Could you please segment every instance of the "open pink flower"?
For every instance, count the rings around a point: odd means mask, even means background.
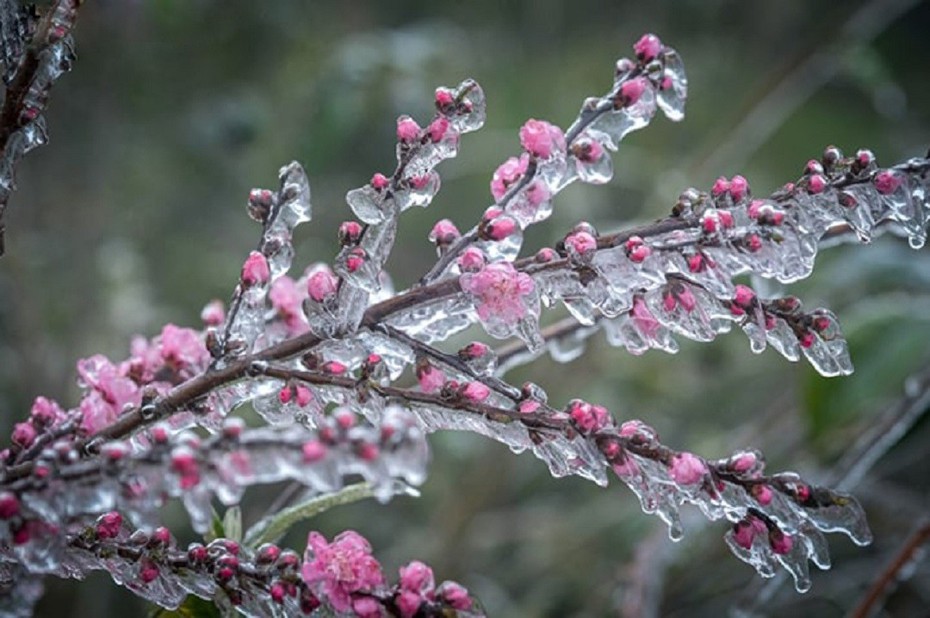
[[[308,546],[302,571],[302,578],[315,593],[330,604],[336,612],[347,612],[353,608],[353,593],[372,593],[385,584],[380,564],[372,555],[372,549],[367,540],[356,532],[350,530],[338,534],[330,544],[319,532],[310,532],[308,539]]]
[[[179,327],[173,324],[168,324],[163,327],[159,342],[160,355],[165,363],[182,374],[191,375],[206,367],[210,359],[210,355],[198,332],[188,328]]]
[[[496,321],[511,325],[525,317],[527,313],[526,297],[534,291],[535,285],[531,277],[516,270],[511,262],[502,261],[485,265],[481,270],[475,273],[466,273],[461,276],[460,283],[463,290],[475,297],[477,314],[483,322]]]

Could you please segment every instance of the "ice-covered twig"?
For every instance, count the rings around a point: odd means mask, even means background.
[[[0,112],[0,257],[5,251],[3,216],[11,195],[15,188],[15,168],[21,158],[31,150],[47,142],[45,119],[43,115],[53,83],[65,72],[69,70],[74,56],[71,34],[81,0],[56,0],[38,20],[27,13],[28,9],[15,2],[5,2],[3,6],[3,77],[6,87]]]

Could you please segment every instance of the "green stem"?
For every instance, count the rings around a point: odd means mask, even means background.
[[[255,548],[265,543],[278,541],[294,524],[313,517],[331,508],[369,498],[374,495],[371,483],[363,482],[346,486],[338,491],[320,496],[316,496],[305,501],[282,510],[277,513],[262,519],[248,530],[243,539],[243,544],[249,547]]]

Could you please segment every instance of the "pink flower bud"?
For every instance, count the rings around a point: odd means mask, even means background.
[[[465,360],[474,360],[482,358],[491,353],[490,347],[481,342],[472,342],[460,349],[458,353],[459,357]]]
[[[564,135],[560,128],[547,122],[534,119],[529,119],[519,131],[521,144],[526,152],[535,157],[542,159],[548,159],[555,153],[565,151],[566,147]]]
[[[733,533],[733,539],[737,544],[747,550],[751,549],[755,535],[755,530],[752,524],[745,519],[734,524]]]
[[[809,177],[808,186],[809,192],[812,194],[819,194],[823,192],[827,186],[827,182],[824,176],[820,174],[815,174]]]
[[[269,593],[273,602],[279,604],[283,604],[286,595],[285,588],[283,584],[279,582],[275,582],[269,589]]]
[[[789,553],[793,547],[793,540],[791,536],[786,534],[777,528],[771,530],[769,533],[769,539],[772,550],[775,554],[784,555]]]
[[[321,371],[330,375],[342,375],[348,372],[348,367],[339,361],[327,361],[320,366]]]
[[[702,222],[702,228],[705,234],[712,234],[716,232],[717,228],[717,222],[712,213],[705,213]]]
[[[293,387],[285,385],[279,392],[278,397],[279,402],[283,404],[287,404],[292,400],[293,396]]]
[[[97,520],[95,526],[96,535],[101,539],[112,539],[118,536],[122,525],[123,519],[119,512],[111,511],[100,516]]]
[[[220,326],[225,320],[225,315],[223,302],[219,300],[215,299],[206,304],[202,310],[200,316],[205,325],[210,326]]]
[[[755,252],[759,251],[762,247],[762,241],[760,237],[756,234],[750,234],[746,240],[746,246],[750,252]]]
[[[165,546],[170,545],[171,541],[171,534],[169,530],[164,526],[160,526],[155,529],[152,534],[152,542]]]
[[[490,396],[490,389],[483,383],[476,381],[472,381],[465,384],[465,386],[460,391],[462,396],[466,399],[473,402],[483,402]]]
[[[411,143],[418,139],[421,130],[418,124],[413,119],[408,116],[400,116],[397,121],[397,128],[396,133],[398,141],[407,144]]]
[[[734,225],[734,221],[732,213],[728,210],[722,209],[717,211],[718,218],[720,222],[724,228],[732,228]]]
[[[346,268],[351,273],[357,272],[365,264],[366,258],[366,253],[361,247],[357,247],[346,257]]]
[[[695,254],[688,257],[688,267],[690,272],[695,273],[702,272],[705,267],[705,260],[701,254]]]
[[[435,102],[437,109],[444,110],[450,107],[454,104],[454,98],[451,92],[446,89],[437,89],[435,93]]]
[[[590,256],[597,248],[597,240],[589,233],[584,231],[580,231],[571,234],[566,237],[564,241],[566,247],[569,251],[570,256],[571,254],[584,258]]]
[[[874,179],[875,188],[881,195],[888,195],[894,193],[903,181],[893,172],[888,170],[884,170],[876,175]]]
[[[488,239],[498,241],[503,240],[511,235],[519,229],[516,222],[511,218],[507,216],[501,216],[488,223],[484,228],[485,234]]]
[[[439,142],[445,137],[450,125],[449,121],[443,116],[438,116],[429,124],[428,131],[431,141],[435,143]]]
[[[807,162],[805,168],[806,174],[822,174],[824,171],[823,165],[817,160],[812,159]]]
[[[457,259],[457,263],[462,272],[478,272],[485,266],[486,262],[484,254],[480,249],[473,247],[468,247]]]
[[[681,306],[689,313],[694,310],[697,304],[697,300],[689,288],[683,286],[677,293],[678,300]]]
[[[364,461],[374,461],[378,456],[380,451],[377,445],[366,442],[361,442],[356,445],[357,453],[358,457]]]
[[[380,173],[375,173],[370,180],[370,184],[376,191],[381,192],[389,186],[390,182],[388,178]]]
[[[749,183],[742,175],[735,175],[730,181],[730,186],[729,188],[730,194],[734,202],[739,202],[746,196],[749,190]]]
[[[445,374],[438,368],[428,363],[424,363],[418,366],[416,371],[419,385],[421,390],[426,393],[434,393],[439,391],[442,387],[446,380]]]
[[[647,245],[641,245],[634,248],[629,254],[630,260],[636,263],[642,263],[645,259],[651,255],[651,250]]]
[[[337,409],[333,414],[333,417],[340,428],[346,431],[356,425],[356,416],[352,411],[346,408]]]
[[[646,78],[642,77],[637,77],[623,83],[620,88],[620,92],[621,106],[625,107],[634,105],[639,101],[643,94],[649,86]]]
[[[28,422],[22,422],[15,425],[12,434],[12,442],[22,448],[27,448],[32,445],[37,435],[37,432],[34,426]]]
[[[751,487],[751,493],[755,499],[760,505],[765,506],[769,505],[772,501],[773,495],[771,488],[765,484],[756,484]]]
[[[749,308],[755,298],[755,294],[752,289],[744,285],[736,285],[735,291],[734,302],[741,307],[745,309]]]
[[[509,187],[519,180],[526,173],[529,162],[529,158],[526,154],[519,158],[511,157],[499,166],[493,174],[490,186],[495,201],[499,201],[506,193]]]
[[[461,234],[457,227],[448,219],[442,219],[434,225],[429,235],[428,239],[438,246],[447,246],[451,244],[461,237]]]
[[[541,263],[545,263],[550,262],[557,258],[558,254],[551,248],[545,247],[538,251],[534,257],[535,261]]]
[[[807,349],[813,346],[815,339],[814,334],[809,331],[805,331],[799,338],[799,343],[801,347]]]
[[[662,50],[662,44],[659,38],[655,34],[647,33],[642,36],[634,45],[633,49],[637,57],[644,62],[648,62],[654,59]]]
[[[520,402],[518,406],[518,412],[522,414],[533,414],[537,412],[540,408],[541,404],[534,400],[528,399]]]
[[[417,613],[424,600],[418,593],[407,590],[401,590],[395,599],[395,603],[400,611],[401,618],[413,618]]]
[[[698,483],[702,480],[707,473],[707,466],[699,457],[687,452],[682,452],[672,458],[669,472],[672,479],[680,485],[690,485]]]
[[[729,192],[730,188],[730,183],[724,176],[719,176],[712,187],[711,192],[714,197],[719,197],[725,193]]]
[[[670,312],[674,310],[677,304],[677,300],[673,294],[669,292],[664,295],[663,300],[663,307],[666,312]]]
[[[346,221],[341,223],[338,229],[338,238],[341,246],[349,246],[357,244],[361,236],[363,230],[362,225],[355,221]]]
[[[312,391],[307,387],[303,385],[298,385],[295,390],[296,392],[296,402],[299,407],[305,407],[313,401],[314,397]]]
[[[759,216],[762,208],[765,204],[762,200],[754,199],[750,203],[747,209],[747,213],[749,217],[756,220]]]
[[[0,493],[0,520],[8,520],[16,516],[20,513],[20,503],[17,497],[12,492],[5,491]]]
[[[400,575],[399,584],[402,589],[418,592],[425,592],[430,591],[435,587],[434,576],[431,568],[425,564],[419,561],[412,561],[407,565],[400,568],[399,573]]]
[[[458,610],[465,610],[470,608],[472,604],[467,589],[455,582],[448,581],[443,583],[439,591],[440,598],[451,607]]]
[[[311,299],[317,303],[321,303],[335,295],[338,288],[338,280],[334,274],[328,269],[320,269],[315,272],[308,278],[307,285],[308,294]]]
[[[147,559],[143,559],[142,566],[139,572],[139,579],[146,584],[153,582],[159,576],[159,567],[152,561]]]
[[[248,287],[266,284],[270,278],[270,270],[266,257],[259,252],[251,251],[242,268],[241,277],[242,284]]]
[[[327,447],[317,440],[313,440],[303,444],[302,449],[303,461],[306,463],[314,463],[324,458],[327,452]]]

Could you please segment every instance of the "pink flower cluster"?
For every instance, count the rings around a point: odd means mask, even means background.
[[[504,261],[487,264],[477,273],[465,273],[459,278],[462,290],[473,296],[476,302],[475,307],[482,322],[494,321],[512,325],[517,323],[527,315],[526,297],[532,294],[535,288],[534,281],[530,276],[515,269],[512,263]]]
[[[386,586],[380,563],[372,556],[372,548],[366,539],[354,531],[348,530],[337,535],[330,544],[322,534],[314,531],[309,534],[305,560],[301,573],[304,581],[317,596],[329,603],[336,612],[352,611],[361,616],[381,616],[380,604],[370,596],[381,591]]]

